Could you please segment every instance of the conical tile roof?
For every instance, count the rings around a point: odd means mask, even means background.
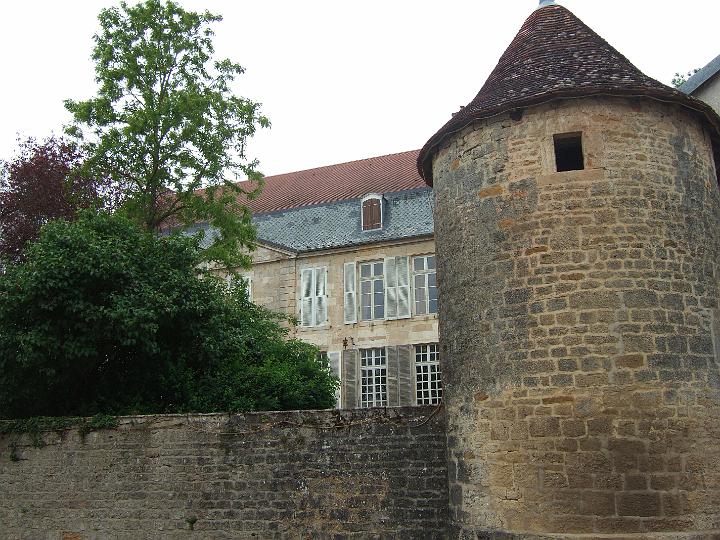
[[[720,117],[706,104],[669,87],[645,75],[620,53],[567,9],[559,5],[551,4],[534,11],[526,21],[475,98],[455,115],[425,144],[418,157],[418,169],[428,184],[432,185],[432,158],[438,145],[451,133],[459,131],[475,120],[489,117],[511,110],[562,98],[595,95],[630,96],[643,96],[677,103],[705,116],[714,127],[715,133],[720,132]]]

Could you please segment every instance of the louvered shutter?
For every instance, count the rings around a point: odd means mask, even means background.
[[[314,325],[317,326],[324,325],[327,321],[327,267],[313,269],[315,297],[314,295]]]
[[[386,319],[410,318],[411,314],[410,293],[410,278],[409,257],[405,256],[399,257],[389,257],[384,260],[385,288],[385,309]]]
[[[357,387],[358,381],[358,350],[349,349],[342,352],[341,380],[342,382],[342,408],[354,408],[358,407],[358,391]]]
[[[356,267],[354,262],[344,264],[344,320],[345,324],[352,324],[357,322],[356,289]]]
[[[387,388],[388,406],[399,406],[398,365],[398,355],[397,351],[398,347],[392,346],[388,346],[386,349],[387,375]]]
[[[371,228],[375,229],[381,227],[381,201],[377,199],[372,199],[370,202],[371,224]]]
[[[314,282],[312,269],[305,269],[301,271],[301,287],[300,310],[300,316],[301,326],[312,326],[314,317],[313,312]]]
[[[385,292],[385,319],[397,319],[397,280],[396,261],[394,257],[390,257],[384,259]]]
[[[372,213],[371,200],[367,200],[362,203],[362,218],[363,230],[367,230],[372,229]]]
[[[409,318],[411,314],[410,285],[410,268],[409,257],[395,257],[395,266],[397,274],[397,318]]]
[[[332,375],[336,377],[340,381],[340,385],[336,391],[336,408],[342,408],[342,382],[343,380],[341,370],[341,356],[342,356],[340,352],[328,352],[329,365]]]
[[[398,377],[399,383],[399,404],[403,406],[416,404],[416,400],[414,384],[415,371],[414,366],[414,346],[410,345],[398,346],[398,369],[399,373]]]
[[[380,199],[373,198],[363,201],[362,210],[363,230],[369,230],[381,228],[382,224],[382,212],[381,205],[382,203]]]

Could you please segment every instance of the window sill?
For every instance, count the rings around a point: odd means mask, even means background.
[[[428,315],[415,315],[411,317],[398,319],[379,319],[363,321],[359,321],[355,323],[347,324],[345,326],[371,327],[380,324],[405,323],[410,322],[416,322],[433,321],[438,319],[438,314],[430,314]]]
[[[327,324],[315,326],[301,326],[299,325],[296,327],[298,331],[307,332],[321,331],[325,331],[331,329],[332,325],[325,323]]]

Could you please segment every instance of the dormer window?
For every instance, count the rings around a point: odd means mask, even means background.
[[[373,230],[382,228],[382,220],[383,216],[382,205],[382,196],[377,194],[372,194],[362,198],[362,210],[361,214],[362,228],[363,231]]]

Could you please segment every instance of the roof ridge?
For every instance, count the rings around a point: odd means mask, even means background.
[[[378,156],[374,156],[352,160],[344,162],[319,166],[282,173],[266,176],[262,178],[265,179],[297,174],[323,169],[339,167],[345,165],[384,158],[402,155],[420,151],[418,148],[413,150],[410,150],[385,154]]]

